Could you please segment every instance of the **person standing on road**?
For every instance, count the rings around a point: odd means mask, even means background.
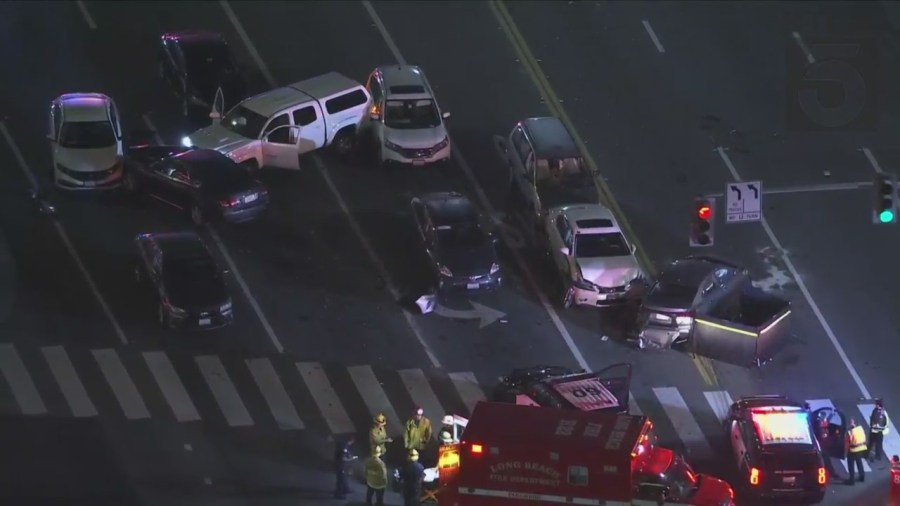
[[[880,460],[883,453],[883,436],[889,433],[889,419],[883,406],[883,401],[876,398],[874,407],[870,416],[869,423],[870,430],[869,435],[869,442],[870,450],[869,461]]]
[[[374,419],[373,425],[369,433],[370,445],[370,453],[375,455],[376,449],[380,449],[380,455],[382,459],[386,453],[386,444],[394,441],[386,435],[386,418],[383,413],[379,413]]]
[[[847,433],[846,438],[847,464],[849,476],[845,484],[853,485],[855,481],[854,463],[860,477],[858,482],[865,482],[865,473],[863,467],[863,459],[867,453],[866,435],[862,427],[858,425],[855,420],[851,418],[849,422],[850,429]]]
[[[344,499],[349,492],[349,488],[347,480],[347,475],[349,472],[349,463],[358,458],[352,454],[351,447],[355,439],[351,437],[337,443],[336,448],[334,462],[334,468],[336,480],[334,494],[334,498],[339,499]]]
[[[417,408],[414,415],[407,421],[404,434],[404,445],[407,450],[417,450],[421,452],[430,441],[432,437],[432,429],[430,420],[424,416],[424,410],[421,408]]]
[[[375,450],[365,463],[365,472],[367,488],[366,501],[366,506],[372,506],[373,495],[376,500],[376,506],[383,506],[384,493],[388,482],[387,471],[387,466],[381,458],[382,452],[377,446]]]
[[[404,506],[420,506],[422,497],[425,472],[424,466],[419,461],[419,452],[414,449],[408,450],[408,461],[404,468],[402,477],[403,489]]]

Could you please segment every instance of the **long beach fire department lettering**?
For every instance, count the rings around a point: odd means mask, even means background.
[[[553,487],[559,486],[561,482],[561,473],[552,467],[533,462],[511,461],[506,461],[490,466],[490,480],[500,482],[537,485]]]
[[[616,450],[620,449],[627,430],[631,423],[631,417],[618,417],[616,421],[613,429],[606,443],[605,448],[608,450]]]

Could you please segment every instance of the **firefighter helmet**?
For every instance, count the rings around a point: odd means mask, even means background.
[[[452,415],[445,415],[442,420],[442,424],[445,425],[453,425],[454,423],[454,419]]]
[[[442,444],[450,444],[453,442],[453,438],[450,432],[445,430],[443,430],[440,434],[440,439]]]
[[[385,425],[386,423],[386,418],[384,414],[383,413],[379,413],[379,414],[375,416],[374,421],[376,424],[381,425]]]
[[[419,458],[419,452],[415,449],[410,449],[408,455],[410,461],[417,461]]]

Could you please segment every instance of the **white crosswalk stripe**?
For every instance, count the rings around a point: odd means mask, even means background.
[[[254,423],[252,418],[218,356],[213,355],[194,357],[204,379],[209,387],[227,422],[231,426],[252,426]]]
[[[171,362],[164,352],[154,351],[152,352],[144,352],[143,356],[148,367],[177,421],[181,422],[200,421],[201,417],[184,387]]]
[[[329,427],[330,432],[335,435],[344,434],[352,434],[356,430],[354,425],[342,404],[338,395],[331,384],[325,372],[320,364],[307,362],[295,364],[310,393]]]
[[[809,406],[810,412],[814,412],[819,409],[824,408],[829,408],[834,410],[835,406],[830,399],[806,399],[805,401]],[[863,465],[864,471],[871,472],[871,468],[868,462],[864,460]],[[845,473],[848,471],[847,461],[845,459],[840,461]],[[852,416],[852,415],[844,413],[845,416]],[[844,422],[849,424],[849,420],[845,420]]]
[[[900,455],[900,438],[893,423],[888,413],[888,419],[887,432],[883,437],[883,448],[885,455],[881,455],[882,459],[886,456],[888,460],[895,455]],[[864,403],[856,405],[859,411],[863,416],[863,420],[868,424],[870,417],[875,406],[874,403]]]
[[[63,346],[44,346],[41,350],[60,389],[75,417],[91,417],[99,415],[97,410],[90,398],[67,353]]]
[[[420,369],[409,369],[397,371],[406,389],[416,406],[423,409],[426,417],[432,420],[439,420],[446,414],[440,402],[431,387],[429,381],[424,372]],[[404,421],[412,415],[411,413],[404,418]]]
[[[654,393],[672,424],[688,453],[688,458],[707,460],[713,457],[713,453],[706,438],[677,388],[671,387],[657,387],[652,389]]]
[[[387,428],[388,434],[399,434],[402,429],[402,421],[398,416],[374,372],[371,366],[353,366],[348,368],[348,371],[354,384],[364,401],[369,413],[373,418],[380,413],[384,414],[387,420]]]
[[[0,372],[8,385],[23,415],[41,415],[47,413],[47,408],[32,378],[18,353],[12,344],[1,344],[0,349]]]
[[[474,373],[468,372],[449,373],[450,379],[460,396],[470,415],[477,403],[486,400],[484,393],[479,385]]]
[[[733,403],[731,396],[727,391],[708,391],[704,393],[705,398],[720,422],[724,422],[728,414],[728,410]]]
[[[246,364],[260,391],[267,403],[276,423],[281,430],[300,430],[306,428],[272,364],[268,358],[246,359]]]
[[[114,349],[99,349],[91,351],[127,419],[132,420],[150,418],[150,414],[139,392],[118,355]]]

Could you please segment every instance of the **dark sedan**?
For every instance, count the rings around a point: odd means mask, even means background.
[[[130,149],[126,162],[123,189],[129,192],[145,192],[154,198],[175,208],[189,213],[191,220],[199,226],[211,218],[220,218],[231,223],[239,223],[253,220],[262,215],[268,207],[268,190],[248,172],[226,156],[214,150],[167,146],[138,146]]]
[[[151,283],[159,300],[157,313],[160,324],[166,327],[182,329],[211,329],[226,326],[233,321],[232,301],[228,293],[220,270],[201,238],[194,232],[178,232],[174,233],[152,233],[140,234],[135,238],[138,260],[134,273],[137,283]]]
[[[459,193],[443,192],[422,195],[411,200],[412,212],[416,228],[432,265],[439,289],[460,289],[472,291],[497,288],[501,283],[501,271],[495,248],[495,238],[481,226],[478,212],[469,200]]]
[[[188,117],[196,107],[210,113],[218,88],[222,89],[224,102],[219,112],[223,114],[232,106],[244,99],[247,92],[247,85],[243,71],[236,62],[230,48],[222,35],[213,32],[194,31],[190,32],[167,33],[161,37],[158,57],[159,74],[161,79],[167,83],[179,101],[184,116]]]

